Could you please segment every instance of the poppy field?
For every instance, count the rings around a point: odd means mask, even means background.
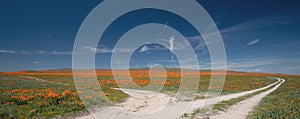
[[[76,91],[72,75],[63,73],[59,75],[55,73],[45,73],[33,72],[35,73],[3,74],[0,75],[0,118],[35,118],[67,117],[77,113],[86,112],[86,109],[78,94],[86,92]],[[245,91],[260,88],[272,83],[276,81],[267,77],[269,76],[259,75],[227,75],[222,94],[223,95]],[[114,90],[114,88],[119,88],[110,73],[104,73],[99,75],[98,76],[98,81],[106,97],[110,100],[115,103],[123,102],[129,96],[118,90]],[[283,92],[275,92],[281,95],[286,95],[286,101],[290,104],[283,104],[290,110],[282,112],[285,114],[289,114],[291,113],[299,116],[299,108],[291,107],[292,106],[299,103],[300,99],[299,94],[299,81],[296,83],[291,83],[292,80],[288,80],[285,88],[278,90]],[[177,91],[181,81],[179,75],[175,72],[170,72],[168,76],[163,88],[161,91],[168,94],[175,93]],[[141,71],[136,70],[131,75],[137,85],[145,86],[145,85],[149,84],[149,76]],[[264,108],[269,100],[281,101],[277,95],[272,95],[266,98],[258,108],[254,115],[263,115],[262,117],[270,113],[277,113],[272,110],[263,114],[257,112],[261,110],[269,110],[268,108]],[[210,75],[201,75],[198,91],[199,94],[206,92],[210,81]],[[88,100],[95,100],[93,96],[87,94],[84,98]],[[198,96],[199,99],[206,98],[202,96]]]

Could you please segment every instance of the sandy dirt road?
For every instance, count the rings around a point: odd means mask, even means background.
[[[167,118],[171,117],[171,113],[175,118],[180,116],[184,113],[180,113],[177,115],[173,115],[178,111],[183,111],[179,108],[186,108],[187,105],[189,108],[185,110],[184,109],[185,113],[191,113],[198,109],[223,101],[232,99],[236,98],[250,94],[269,88],[272,86],[277,85],[271,89],[260,94],[245,100],[234,106],[227,112],[222,113],[218,115],[212,116],[212,118],[221,118],[226,119],[226,115],[235,115],[236,113],[238,119],[242,115],[247,115],[250,110],[256,105],[258,104],[261,99],[273,91],[277,89],[284,81],[283,79],[277,78],[277,81],[267,86],[257,89],[238,93],[220,96],[213,98],[204,99],[196,100],[192,102],[182,101],[177,101],[173,98],[165,94],[160,93],[156,93],[150,94],[155,96],[148,98],[138,98],[130,97],[124,102],[120,104],[115,105],[115,107],[107,107],[100,109],[96,110],[92,115],[88,115],[77,117],[75,119],[93,119],[93,116],[102,118],[111,119],[116,119],[120,118],[124,119],[141,118],[150,118],[148,119],[157,118]],[[133,93],[142,92],[139,90],[132,90],[128,89],[125,91]],[[248,106],[239,112],[233,111],[240,108],[242,106]],[[155,114],[160,116],[153,116],[155,111],[159,111],[159,113]],[[146,94],[152,93],[147,91]],[[230,118],[232,117],[227,117]]]
[[[20,75],[19,77],[30,79],[38,81],[45,82],[52,84],[65,85],[69,85],[71,84],[58,82],[48,81],[40,78],[27,76],[22,76]]]
[[[266,91],[254,96],[240,102],[230,107],[227,111],[223,112],[220,112],[219,114],[209,117],[212,119],[245,119],[253,109],[253,108],[259,104],[259,103],[263,98],[271,93],[277,89],[281,84],[285,82],[285,80],[283,79],[277,78],[282,81],[274,87]]]

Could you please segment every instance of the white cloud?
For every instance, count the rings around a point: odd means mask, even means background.
[[[40,65],[42,63],[35,61],[32,62],[35,64],[39,64]]]
[[[53,51],[46,54],[57,55],[72,55],[72,52],[64,51],[66,52],[63,52]]]
[[[133,51],[133,48],[115,48],[117,49],[113,49],[112,52],[115,53],[124,53]]]
[[[114,51],[112,49],[106,48],[100,48],[102,49],[98,48],[96,49],[96,53],[112,53]]]
[[[47,52],[42,50],[37,50],[36,52],[39,54],[47,54]]]
[[[279,17],[275,16],[277,17],[267,17],[263,18],[250,21],[243,22],[239,24],[231,26],[232,27],[228,27],[220,30],[221,33],[234,32],[238,32],[244,30],[260,28],[270,27],[274,26],[283,25],[289,24],[290,23],[286,20],[284,20],[288,17]]]
[[[169,45],[170,43],[169,49],[171,52],[173,52],[174,48],[174,44],[175,36],[174,35],[170,37],[169,38]],[[169,62],[174,63],[174,54],[172,53],[171,58],[171,61]]]
[[[55,51],[50,51],[50,52],[42,50],[38,50],[34,52],[27,51],[23,50],[19,51],[7,50],[0,50],[0,53],[7,54],[18,54],[25,55],[32,54],[47,55],[72,55],[72,52],[66,51],[61,52],[59,51],[53,50]]]
[[[18,54],[25,55],[32,54],[47,55],[72,55],[72,52],[68,51],[64,51],[62,52],[54,50],[55,51],[50,51],[50,52],[42,50],[38,50],[34,52],[27,51],[23,50],[19,51],[7,50],[0,50],[0,53],[7,54]]]
[[[10,50],[0,50],[0,53],[7,54],[14,54],[18,52],[11,50]]]
[[[169,50],[173,52],[174,48],[174,44],[175,36],[174,35],[170,37],[169,38],[169,42],[170,46],[169,44]]]
[[[150,48],[146,45],[145,45],[141,48],[140,53],[142,53],[146,51],[150,50]]]
[[[30,53],[28,52],[23,50],[18,53],[22,54],[26,54],[26,55]]]
[[[246,44],[249,46],[255,45],[256,44],[260,42],[262,40],[258,38],[256,39],[255,39],[251,41],[248,43]]]
[[[35,53],[33,52],[21,51],[23,52],[17,52],[20,54],[33,54],[48,55],[72,55],[72,52],[68,51],[62,51],[64,52],[53,50],[55,51],[50,51],[50,52],[42,50],[37,50]]]
[[[84,46],[83,49],[89,50],[91,52],[96,53],[98,49],[95,47],[88,46]]]
[[[97,48],[89,46],[84,46],[83,49],[85,49],[93,53],[101,54],[104,53],[123,53],[130,52],[134,49],[132,48],[117,48],[113,49],[105,47]]]
[[[289,16],[283,17],[274,16],[272,17],[267,17],[253,20],[247,21],[234,25],[230,26],[225,28],[219,29],[219,33],[223,36],[221,37],[228,37],[228,34],[226,33],[240,32],[246,30],[252,29],[265,28],[281,25],[283,25],[290,24],[289,20],[287,20]],[[206,32],[204,34],[200,34],[204,37],[208,36],[209,35],[215,35],[218,33],[214,31],[210,31],[213,29],[211,29],[213,25],[213,24],[208,27]],[[188,38],[188,39],[192,39],[197,40],[202,39],[202,37],[200,36],[193,36]],[[200,45],[201,47],[201,44]]]
[[[169,49],[162,46],[154,44],[146,44],[148,45],[144,45],[140,50],[140,53],[142,53],[147,51],[151,51],[155,50],[159,51],[163,50],[167,50]]]

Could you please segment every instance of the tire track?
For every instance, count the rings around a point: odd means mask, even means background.
[[[51,84],[64,85],[70,85],[72,84],[66,83],[56,82],[44,80],[44,79],[34,77],[26,76],[18,76],[20,77],[29,79],[36,80],[42,82],[46,82]]]
[[[222,95],[217,97],[205,99],[195,100],[193,103],[186,112],[188,114],[190,114],[199,109],[203,108],[203,107],[218,103],[219,102],[230,100],[232,99],[241,97],[249,94],[253,94],[253,93],[267,89],[273,86],[281,81],[282,80],[277,78],[277,81],[264,87],[252,90],[242,92],[238,93],[230,94],[226,95]]]
[[[281,79],[277,78],[278,81],[261,88],[243,92],[232,94],[220,96],[212,98],[195,100],[192,104],[186,111],[187,114],[192,113],[196,110],[199,109],[215,104],[219,102],[229,100],[243,96],[250,94],[267,89],[275,85],[277,86],[275,87],[281,86],[277,83],[282,82],[279,84],[283,83]],[[108,118],[112,118],[121,117],[125,119],[137,118],[141,118],[140,117],[136,115],[129,116],[131,115],[120,115],[119,116],[120,112],[116,112],[111,109],[114,107],[108,107],[100,109],[99,110],[99,111],[94,112],[93,115],[96,116]],[[172,107],[181,108],[181,107],[184,108],[184,105],[191,103],[192,102],[175,101],[171,101],[171,105]],[[134,105],[138,105],[135,100],[131,101],[129,99],[133,97],[129,97],[128,102],[125,102],[123,103],[124,105],[129,104]],[[87,116],[77,117],[77,119],[84,119],[91,118],[91,119],[94,117],[91,115],[85,115]],[[173,110],[167,110],[161,113],[169,114],[173,114],[176,115]],[[148,117],[144,117],[147,118],[158,118],[154,116],[150,116]],[[160,118],[168,118],[167,116],[165,117],[161,117],[160,115]],[[144,113],[142,112],[138,112],[135,114]],[[142,108],[151,108],[146,106]],[[222,116],[220,117],[216,117],[219,118],[223,118]],[[151,106],[153,105],[149,105],[147,106]],[[187,118],[189,119],[189,117],[185,117]],[[164,106],[166,105],[161,105]]]
[[[249,98],[238,103],[230,107],[227,111],[223,112],[220,112],[219,114],[209,117],[212,119],[218,119],[222,118],[223,119],[245,119],[254,108],[256,106],[257,106],[262,99],[277,89],[281,84],[285,82],[285,80],[280,78],[276,78],[281,81],[281,82],[274,87],[266,91]]]

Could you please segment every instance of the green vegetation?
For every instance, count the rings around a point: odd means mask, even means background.
[[[75,88],[74,83],[72,76],[68,75],[29,75],[27,76],[39,78],[46,81],[41,81],[24,77],[21,77],[17,75],[6,75],[2,74],[0,77],[0,118],[9,118],[10,115],[12,115],[16,118],[33,118],[31,117],[48,118],[53,117],[59,115],[63,116],[72,113],[86,110],[78,95]],[[275,81],[271,80],[264,76],[227,76],[222,94],[222,95],[227,94],[240,92],[254,89],[263,87]],[[114,81],[112,76],[98,76],[98,80],[105,95],[110,100],[117,103],[125,100],[129,96],[124,93],[120,91],[111,89],[114,88],[119,88]],[[162,92],[167,92],[176,93],[181,82],[179,77],[168,77],[166,82],[164,85]],[[206,92],[210,81],[210,76],[201,76],[198,91],[200,94]],[[145,85],[149,79],[148,77],[133,77],[137,84]],[[91,104],[96,103],[96,102],[93,96],[87,93],[83,98],[90,100]],[[196,98],[200,99],[205,97],[201,95]]]
[[[76,91],[75,87],[71,81],[73,81],[71,77],[67,76],[35,76],[48,81],[40,81],[15,75],[0,75],[0,118],[8,118],[12,117],[17,118],[30,118],[34,117],[45,118],[53,117],[59,115],[66,115],[69,113],[86,110]],[[113,91],[109,89],[103,89],[107,97],[113,102],[119,102],[124,100],[128,96],[120,91]],[[86,94],[84,98],[92,103],[97,102],[92,95]],[[61,83],[67,83],[71,85],[61,85]],[[50,82],[60,82],[58,83],[48,83]]]
[[[230,107],[231,106],[235,104],[237,104],[237,103],[249,98],[259,94],[268,90],[271,89],[276,86],[276,84],[281,83],[279,82],[277,83],[274,85],[270,87],[263,90],[258,91],[250,94],[247,94],[247,95],[236,98],[229,100],[220,102],[214,105],[213,110],[220,111],[224,111]]]
[[[279,88],[263,99],[250,116],[247,117],[250,119],[296,119],[300,119],[300,76],[286,76],[288,77],[283,77],[286,81],[286,82],[282,84]]]
[[[222,101],[214,105],[212,109],[213,111],[213,113],[218,113],[218,111],[224,111],[231,106],[241,101],[251,97],[255,95],[259,94],[274,87],[275,85],[272,86],[266,89],[262,90],[243,96],[236,98],[234,98],[230,100]],[[185,113],[184,117],[195,118],[197,116],[202,115],[200,116],[208,118],[209,116],[207,112],[210,110],[206,108],[202,108],[197,110],[196,110],[192,113],[190,115],[186,114]],[[234,80],[234,78],[230,79],[229,78],[231,84],[237,83],[239,81]],[[259,79],[263,77],[257,77],[256,76],[257,80],[262,80],[266,78],[264,76],[263,79]],[[270,80],[266,80],[267,81],[264,83],[268,84],[272,82],[266,82]],[[254,86],[244,85],[242,86],[247,86],[252,87]],[[228,79],[226,84],[230,84],[229,83]],[[228,94],[228,92],[224,93],[222,94]],[[243,77],[239,79],[242,79],[246,77]],[[236,90],[232,89],[230,90],[234,90],[234,91]],[[274,82],[273,80],[272,84]],[[280,82],[276,83],[277,84]],[[247,80],[246,82],[248,82]],[[257,83],[256,81],[255,83]],[[230,85],[229,86],[230,88]]]

